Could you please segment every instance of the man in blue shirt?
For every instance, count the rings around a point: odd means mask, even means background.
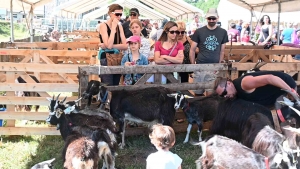
[[[282,43],[291,43],[291,40],[292,34],[294,31],[293,27],[292,29],[293,23],[289,23],[288,26],[288,28],[285,28],[282,33],[280,37],[280,38],[282,41]]]

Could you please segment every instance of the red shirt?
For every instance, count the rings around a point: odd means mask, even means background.
[[[158,40],[155,44],[155,52],[158,51],[160,51],[160,55],[168,55],[173,57],[177,57],[175,56],[177,55],[179,50],[184,50],[184,47],[182,43],[180,42],[176,42],[178,43],[174,45],[176,45],[174,49],[170,55],[170,53],[174,46],[173,46],[169,49],[164,49],[162,46],[161,42],[159,41]]]

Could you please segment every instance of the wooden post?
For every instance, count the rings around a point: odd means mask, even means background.
[[[84,70],[83,72],[79,66],[78,70],[79,74],[78,73],[79,78],[78,76],[79,80],[79,88],[78,95],[79,99],[81,97],[83,92],[86,90],[88,83],[89,77]],[[82,109],[86,106],[87,102],[87,100],[81,100],[80,103],[80,108]]]
[[[6,72],[6,83],[14,83],[15,81],[15,72]],[[15,120],[7,120],[6,128],[7,127],[15,127]],[[7,105],[7,111],[15,111],[15,105]],[[15,92],[11,91],[7,91],[6,94],[6,96],[15,96]]]

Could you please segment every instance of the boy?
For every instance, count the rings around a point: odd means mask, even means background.
[[[152,133],[149,136],[151,143],[155,146],[158,151],[149,155],[147,158],[147,169],[181,169],[181,166],[182,160],[178,155],[173,153],[168,150],[173,147],[175,143],[175,133],[173,129],[171,127],[162,125],[154,125],[152,129],[153,129]]]

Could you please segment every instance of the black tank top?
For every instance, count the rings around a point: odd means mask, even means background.
[[[114,43],[112,44],[119,44],[121,43],[121,39],[119,27],[118,25],[116,29],[117,29],[117,30],[114,37]],[[105,23],[107,27],[107,32],[109,38],[111,31],[111,30],[107,24],[108,23]],[[99,32],[100,42],[103,43],[103,40],[101,35]],[[119,34],[119,43],[118,43],[117,36],[117,31]]]
[[[262,27],[262,30],[263,36],[261,37],[260,42],[264,42],[266,38],[267,39],[269,35],[269,27],[268,27],[264,29]],[[270,40],[269,39],[269,41],[270,41]]]
[[[287,93],[275,86],[271,85],[268,85],[256,88],[252,93],[246,93],[241,87],[241,82],[244,77],[249,75],[254,76],[264,75],[271,74],[275,76],[277,76],[287,83],[291,88],[295,88],[296,84],[293,78],[289,75],[281,72],[271,71],[258,71],[260,72],[249,73],[242,77],[233,80],[233,83],[237,91],[237,96],[238,98],[253,102],[269,107],[274,106],[274,102],[275,103],[277,98],[282,95]]]

